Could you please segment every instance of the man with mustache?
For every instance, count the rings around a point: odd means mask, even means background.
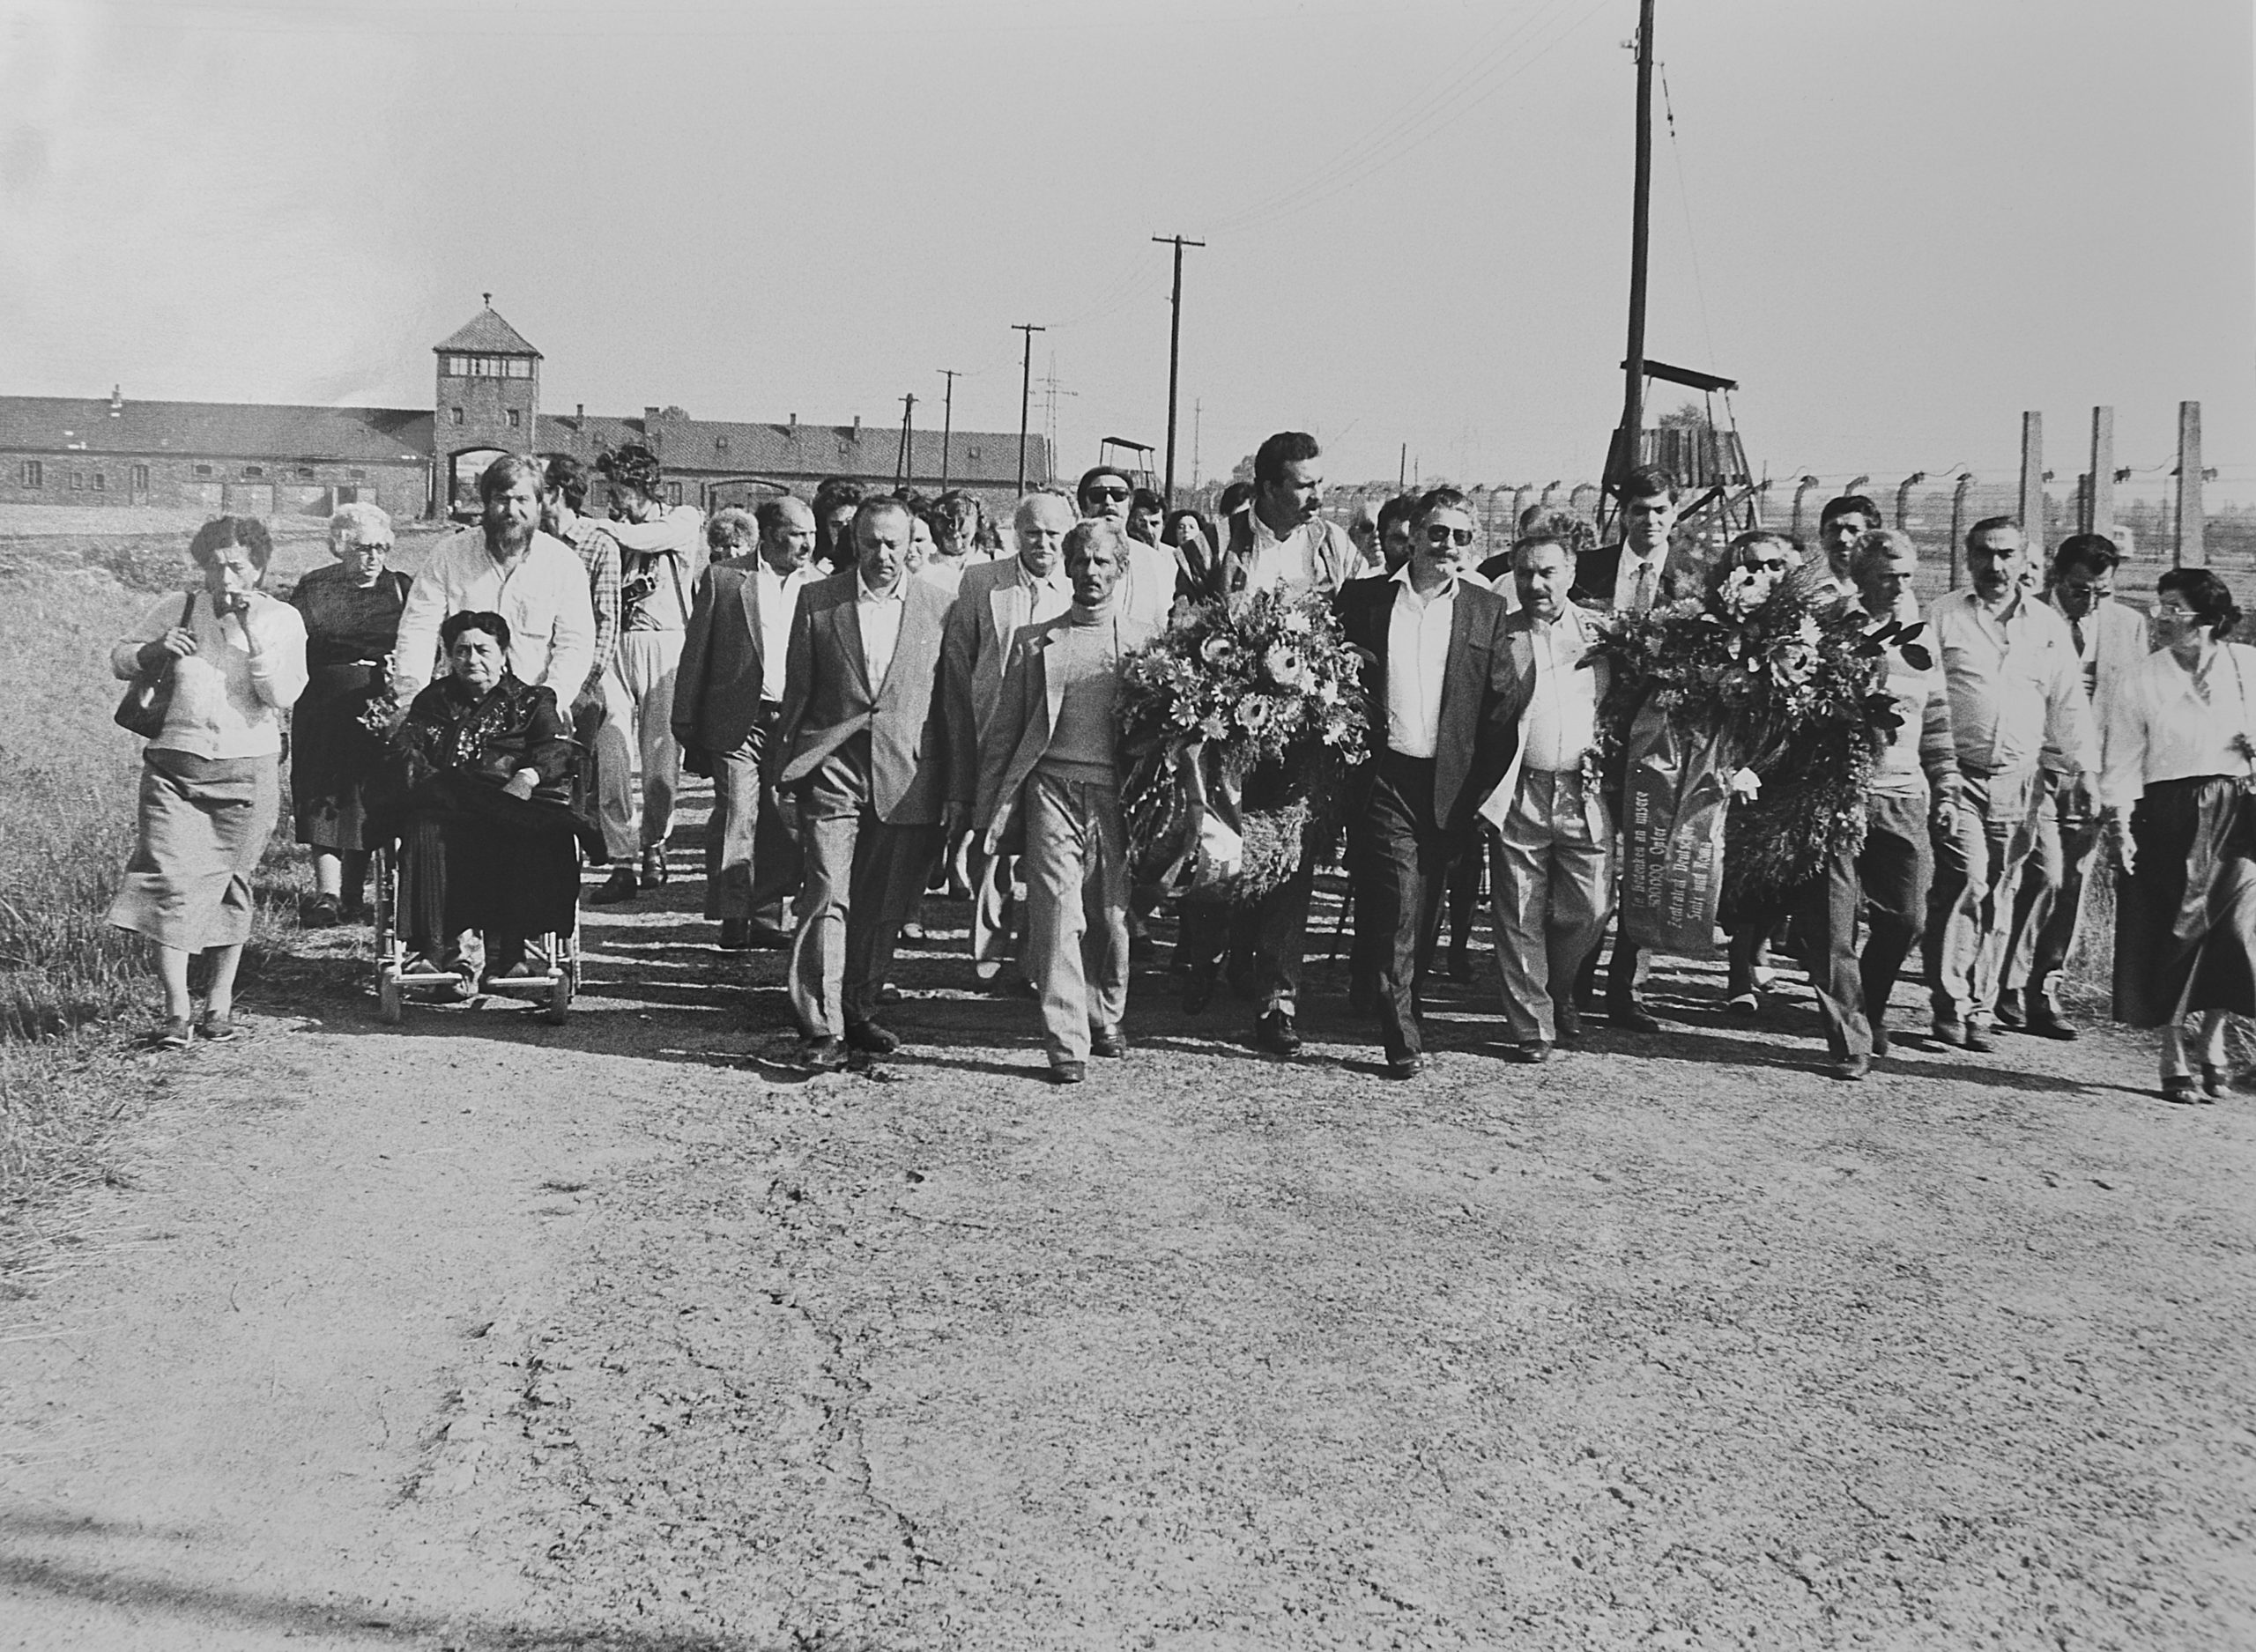
[[[1932,635],[1945,677],[1962,786],[1955,827],[1938,835],[1925,940],[1937,1041],[1981,1053],[1994,1048],[1992,1029],[2018,874],[2037,841],[2037,811],[2048,789],[2089,814],[2090,784],[2099,763],[2098,738],[2081,663],[2066,620],[2028,592],[2022,580],[2029,555],[2019,523],[2002,516],[1978,521],[1968,533],[1965,550],[1973,586],[1938,599],[1930,614]]]

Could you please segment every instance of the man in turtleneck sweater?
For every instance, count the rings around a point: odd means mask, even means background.
[[[1073,598],[1066,613],[1022,626],[1014,636],[998,705],[981,741],[976,819],[989,855],[1009,852],[1006,840],[1017,838],[1028,895],[1027,973],[1040,995],[1051,1077],[1060,1084],[1081,1082],[1089,1056],[1121,1056],[1128,1042],[1123,1026],[1130,970],[1128,925],[1130,873],[1117,789],[1116,701],[1121,659],[1150,639],[1156,626],[1121,602],[1122,576],[1131,555],[1125,536],[1113,522],[1092,519],[1076,524],[1064,539],[1064,560]]]

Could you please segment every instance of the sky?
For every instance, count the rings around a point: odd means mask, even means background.
[[[1023,322],[1035,323],[1033,426],[1055,417],[1064,470],[1094,463],[1100,437],[1165,440],[1170,233],[1206,241],[1184,253],[1178,480],[1226,471],[1274,429],[1314,431],[1335,484],[1396,475],[1511,485],[1594,477],[1620,409],[1630,219],[1636,0],[0,0],[0,393],[428,406],[434,344],[478,311],[480,293],[543,352],[544,406],[897,427],[909,393],[918,429],[937,427],[950,367],[957,428],[1018,427]],[[1731,408],[1758,473],[2013,475],[2023,410],[2045,413],[2050,466],[2074,476],[2096,404],[2112,405],[2128,494],[2165,486],[2180,400],[2200,400],[2217,495],[2256,498],[2256,29],[2249,0],[2180,0],[2138,9],[2092,0],[1659,0],[1649,354],[1740,380]]]

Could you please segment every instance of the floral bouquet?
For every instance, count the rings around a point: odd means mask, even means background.
[[[1139,878],[1157,879],[1194,855],[1205,817],[1222,816],[1242,838],[1243,856],[1236,866],[1199,878],[1191,893],[1214,900],[1251,900],[1280,885],[1299,864],[1306,846],[1328,841],[1345,811],[1349,771],[1366,757],[1368,724],[1358,656],[1347,644],[1326,600],[1320,595],[1289,600],[1273,591],[1215,598],[1178,611],[1178,623],[1124,661],[1117,707],[1124,774],[1121,796],[1132,866]]]
[[[1650,706],[1685,732],[1716,737],[1726,767],[1753,770],[1761,789],[1732,804],[1725,823],[1722,907],[1726,926],[1740,914],[1774,910],[1820,872],[1834,852],[1859,848],[1865,830],[1864,796],[1877,755],[1902,719],[1887,685],[1886,649],[1898,646],[1915,670],[1932,663],[1915,638],[1924,627],[1874,621],[1852,605],[1816,605],[1801,577],[1762,567],[1728,569],[1706,600],[1609,619],[1598,646],[1614,663],[1601,735],[1611,752],[1619,750],[1638,710]]]

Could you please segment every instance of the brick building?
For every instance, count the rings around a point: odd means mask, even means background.
[[[674,498],[708,508],[758,498],[783,485],[805,497],[823,478],[842,474],[888,488],[902,479],[934,493],[944,480],[1006,508],[1018,475],[1018,434],[955,431],[944,455],[939,432],[914,432],[905,478],[897,429],[784,424],[696,420],[679,407],[645,407],[639,416],[543,413],[540,407],[541,353],[488,306],[434,349],[434,396],[429,409],[400,409],[128,401],[117,388],[105,399],[0,396],[0,502],[191,507],[255,515],[324,515],[346,500],[373,501],[402,519],[429,515],[473,492],[477,472],[498,451],[567,453],[590,462],[629,441],[646,443],[658,454]],[[1050,456],[1042,436],[1029,435],[1026,466],[1029,485],[1050,479]]]

